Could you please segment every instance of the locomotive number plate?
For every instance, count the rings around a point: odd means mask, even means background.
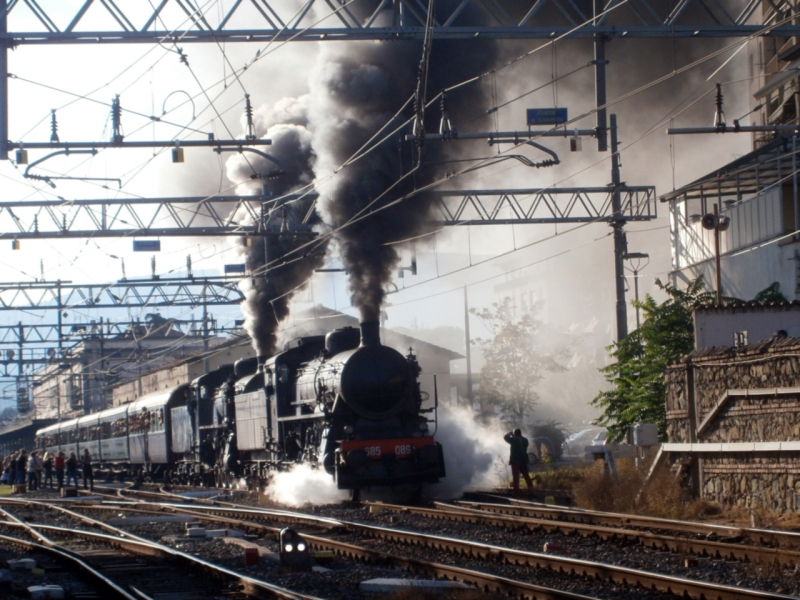
[[[346,455],[350,450],[357,449],[363,449],[369,458],[374,460],[379,459],[385,454],[393,454],[398,458],[408,458],[417,449],[423,446],[431,445],[435,442],[432,436],[426,437],[397,439],[375,440],[350,440],[341,442],[341,454]]]

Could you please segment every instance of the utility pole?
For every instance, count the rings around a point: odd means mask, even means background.
[[[63,345],[62,322],[62,297],[61,282],[59,279],[57,282],[57,308],[58,312],[57,321],[58,328],[57,335],[58,348],[59,354],[60,359],[63,355]]]
[[[598,152],[604,152],[608,150],[607,137],[607,109],[604,107],[607,101],[606,94],[606,66],[608,62],[605,57],[605,44],[606,40],[603,34],[597,33],[594,39],[594,55],[596,98],[596,127],[598,147]],[[597,19],[596,15],[603,12],[603,0],[594,0],[594,25],[597,25]]]
[[[471,347],[470,326],[469,315],[468,292],[466,284],[464,287],[464,308],[465,330],[466,354],[467,393],[467,396],[470,408],[474,408],[474,401],[472,377],[471,362]]]
[[[624,257],[626,253],[626,244],[624,228],[625,221],[621,211],[621,183],[616,114],[610,114],[612,165],[612,218],[611,222],[613,227],[616,301],[617,342],[622,341],[627,335],[627,308],[625,298]]]
[[[719,206],[716,202],[713,206],[713,213],[715,217],[714,238],[715,257],[716,277],[716,301],[718,305],[722,304],[722,294],[721,271],[720,248],[719,212]]]
[[[100,317],[99,336],[99,370],[95,364],[95,372],[99,374],[99,383],[101,398],[101,410],[106,410],[105,393],[105,384],[106,380],[105,375],[105,369],[106,365],[104,347],[104,338],[103,329],[104,321],[103,317]]]
[[[7,30],[7,16],[8,10],[5,4],[0,12],[0,124],[0,160],[8,160],[8,144],[9,140],[8,117],[9,113],[8,108],[8,55],[9,43],[5,37]]]
[[[23,373],[24,363],[23,358],[24,336],[24,329],[21,320],[18,324],[19,331],[18,332],[18,341],[19,345],[18,350],[18,373],[16,390],[17,392],[17,406],[19,410],[22,401],[23,379]],[[24,404],[30,409],[29,403],[26,401]]]
[[[208,318],[207,305],[205,295],[204,291],[203,298],[203,364],[204,374],[210,371],[208,354],[209,348],[209,337]]]

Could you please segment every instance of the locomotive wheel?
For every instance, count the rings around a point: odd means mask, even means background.
[[[360,488],[357,488],[349,490],[349,500],[354,503],[360,503],[361,497],[361,490]]]
[[[224,489],[232,489],[236,486],[238,479],[226,470],[218,467],[215,470],[215,481],[216,487]]]

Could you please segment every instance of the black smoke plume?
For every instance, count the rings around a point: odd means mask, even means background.
[[[441,176],[446,169],[441,160],[458,150],[445,148],[441,142],[430,142],[424,147],[423,164],[413,174],[409,174],[417,159],[412,142],[405,142],[396,134],[379,144],[364,157],[338,172],[324,191],[325,202],[321,206],[326,221],[334,229],[342,260],[348,272],[352,303],[359,309],[362,322],[379,319],[386,289],[399,258],[395,243],[420,235],[431,227],[431,196],[425,193],[413,195],[393,205],[396,200],[411,194],[422,185]],[[315,169],[318,179],[324,178],[358,152],[395,114],[416,88],[422,42],[396,42],[363,42],[324,46],[311,80],[311,121],[313,128],[313,147],[317,157]],[[428,81],[429,98],[448,86],[482,72],[497,59],[496,44],[490,41],[471,40],[467,41],[438,41],[433,44]],[[480,84],[473,84],[452,95],[451,114],[456,120],[467,108],[486,107],[486,87]],[[438,132],[439,106],[437,101],[426,114],[426,131]],[[413,103],[406,109],[378,139],[413,115]],[[402,134],[411,132],[408,126]]]
[[[245,328],[251,336],[254,348],[259,356],[270,355],[275,352],[278,324],[289,315],[291,300],[297,290],[302,289],[322,260],[324,247],[311,254],[297,249],[309,241],[311,227],[320,221],[309,197],[287,202],[279,198],[285,194],[296,191],[312,181],[315,156],[312,147],[306,112],[307,97],[298,99],[285,98],[266,110],[259,109],[254,116],[256,135],[270,139],[274,142],[266,150],[279,164],[253,154],[245,154],[228,163],[228,177],[234,181],[251,180],[239,186],[257,194],[264,192],[275,201],[263,203],[263,234],[241,239],[241,246],[247,271],[249,285],[245,284],[245,301],[242,308],[245,315]],[[275,175],[276,169],[280,169],[283,173]]]

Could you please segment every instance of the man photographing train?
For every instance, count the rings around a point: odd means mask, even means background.
[[[513,486],[513,495],[519,495],[519,480],[521,474],[525,479],[529,493],[533,491],[533,486],[531,478],[528,472],[528,466],[529,460],[527,452],[528,444],[528,440],[522,435],[521,430],[518,428],[511,432],[507,433],[504,437],[505,442],[510,445],[510,453],[509,464],[512,470]]]

